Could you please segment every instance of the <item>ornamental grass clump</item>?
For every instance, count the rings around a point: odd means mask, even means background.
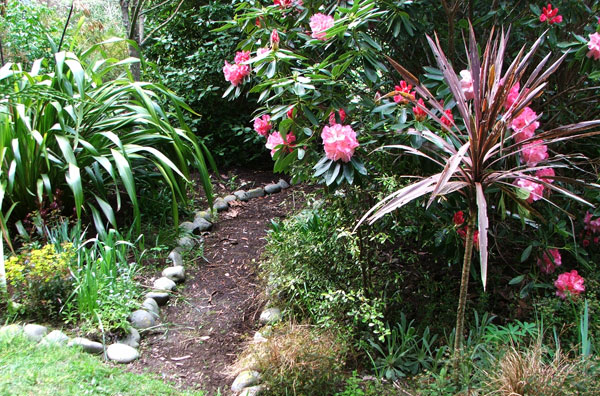
[[[543,40],[543,36],[536,40],[529,50],[524,45],[503,73],[509,32],[492,32],[481,55],[471,26],[467,51],[470,79],[463,73],[462,83],[445,54],[437,37],[426,37],[456,104],[455,108],[460,116],[460,120],[454,120],[450,109],[445,109],[443,105],[418,78],[392,59],[387,59],[414,90],[415,94],[402,94],[439,126],[438,131],[409,129],[408,134],[416,136],[427,142],[419,149],[403,145],[384,146],[428,159],[440,168],[440,172],[428,177],[424,177],[386,197],[364,215],[358,225],[366,221],[372,223],[403,205],[429,194],[427,207],[437,199],[452,193],[461,194],[468,209],[465,215],[465,247],[456,322],[454,353],[457,365],[461,353],[464,330],[464,317],[474,237],[477,231],[481,281],[485,290],[487,277],[488,253],[488,194],[492,189],[500,193],[505,201],[512,200],[523,209],[519,213],[538,215],[535,201],[544,201],[551,204],[549,193],[556,192],[585,204],[590,204],[566,188],[566,184],[582,184],[578,181],[549,170],[569,167],[568,160],[576,156],[554,155],[546,149],[549,144],[596,135],[600,132],[590,130],[600,126],[600,120],[580,122],[536,133],[539,117],[529,106],[546,88],[548,78],[565,59],[566,53],[553,63],[549,63],[550,53],[532,67],[533,57]],[[399,95],[399,91],[393,91],[385,97]],[[427,106],[419,102],[416,98],[422,98]]]

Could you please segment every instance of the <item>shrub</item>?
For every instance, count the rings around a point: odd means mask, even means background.
[[[73,285],[73,280],[70,273],[70,269],[76,259],[76,252],[71,243],[63,243],[58,251],[54,244],[48,244],[40,248],[28,248],[18,255],[9,257],[5,264],[6,268],[6,276],[10,285],[9,292],[11,299],[20,305],[19,312],[29,316],[44,319],[57,319],[59,313],[71,292]]]

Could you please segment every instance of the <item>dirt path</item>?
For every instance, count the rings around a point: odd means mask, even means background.
[[[155,372],[185,388],[206,390],[211,395],[216,394],[219,388],[225,396],[232,380],[225,372],[228,365],[232,363],[246,341],[252,337],[263,302],[261,287],[257,284],[255,260],[259,259],[264,247],[266,231],[272,219],[286,216],[303,197],[302,193],[292,187],[277,194],[255,199],[245,203],[236,201],[228,211],[221,213],[211,232],[205,235],[204,255],[186,260],[186,281],[179,289],[179,298],[174,298],[162,309],[162,323],[167,324],[167,331],[146,336],[142,342],[142,358],[129,367],[135,372],[148,371]],[[275,175],[259,172],[250,176],[257,186],[279,180]]]

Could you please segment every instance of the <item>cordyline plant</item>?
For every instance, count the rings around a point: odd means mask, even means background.
[[[600,125],[600,120],[590,121],[555,128],[524,139],[516,136],[521,132],[508,129],[533,100],[543,92],[547,79],[558,67],[564,59],[564,55],[547,67],[550,54],[544,57],[525,80],[524,76],[543,37],[539,38],[528,51],[523,47],[502,75],[508,32],[497,34],[492,30],[481,59],[471,26],[467,54],[472,82],[472,90],[468,100],[455,71],[444,54],[437,36],[427,38],[438,65],[453,96],[463,122],[461,128],[452,120],[444,119],[444,107],[413,74],[391,59],[387,58],[407,82],[415,87],[416,94],[427,102],[431,108],[418,103],[413,95],[393,91],[388,96],[402,94],[442,127],[439,135],[427,130],[408,132],[419,136],[429,142],[420,149],[402,145],[386,146],[426,158],[442,168],[440,172],[411,184],[386,197],[365,214],[358,225],[367,220],[371,224],[386,214],[414,200],[429,194],[428,206],[437,198],[453,193],[462,194],[468,205],[467,231],[457,314],[454,348],[455,364],[458,364],[462,345],[465,308],[476,221],[479,235],[479,251],[482,283],[485,290],[488,259],[488,222],[486,194],[494,187],[532,213],[537,214],[530,202],[541,199],[551,202],[531,188],[528,193],[514,183],[525,181],[563,194],[585,204],[590,204],[556,183],[581,183],[574,179],[554,175],[552,168],[569,166],[562,160],[570,156],[554,156],[538,162],[535,166],[520,163],[519,159],[523,160],[525,146],[530,147],[594,135],[600,132],[589,130]],[[552,177],[540,176],[539,171],[551,169]],[[527,121],[526,128],[540,117]],[[512,90],[513,97],[507,106],[507,99]]]

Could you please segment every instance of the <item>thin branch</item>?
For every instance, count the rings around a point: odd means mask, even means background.
[[[64,39],[66,32],[68,26],[73,12],[74,6],[74,1],[72,1],[72,2],[66,23],[65,22],[64,28],[62,33],[60,42],[58,47],[58,51],[56,52],[60,52]]]
[[[178,12],[180,8],[184,1],[185,0],[181,0],[172,14],[161,24],[150,32],[144,39],[140,44],[141,46],[159,30],[166,26],[175,16]]]
[[[161,7],[166,4],[170,2],[172,0],[166,0],[148,9],[141,11],[140,15],[145,15],[155,10],[156,9]]]

